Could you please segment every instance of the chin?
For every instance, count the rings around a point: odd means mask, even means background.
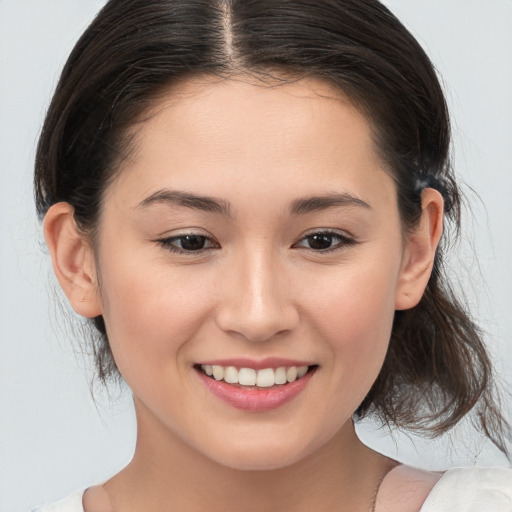
[[[207,456],[212,460],[224,466],[234,470],[245,471],[267,471],[283,469],[297,463],[305,458],[313,452],[314,448],[307,449],[307,443],[301,442],[293,442],[288,438],[279,436],[271,437],[269,436],[261,440],[251,439],[241,439],[236,443],[232,443],[223,450],[215,453],[210,452]]]
[[[243,453],[232,453],[228,454],[220,460],[218,460],[219,463],[231,469],[241,471],[269,471],[282,469],[292,465],[303,458],[297,453],[292,454],[278,453],[272,452],[247,453],[247,450]]]

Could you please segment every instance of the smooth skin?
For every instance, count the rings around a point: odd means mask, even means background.
[[[312,511],[367,512],[377,484],[395,463],[364,446],[356,437],[351,417],[378,375],[387,349],[395,310],[411,308],[419,302],[429,278],[442,230],[443,200],[439,192],[428,188],[422,194],[423,214],[416,229],[405,231],[399,216],[395,184],[377,153],[370,124],[336,88],[312,79],[271,87],[243,77],[227,80],[199,79],[183,83],[158,100],[144,121],[134,127],[135,143],[132,153],[121,162],[121,171],[105,191],[95,247],[76,229],[70,205],[60,202],[50,209],[45,220],[45,233],[58,279],[76,313],[86,317],[103,315],[117,366],[133,392],[138,424],[137,446],[132,462],[103,486],[115,511]],[[196,366],[201,361],[244,357],[256,361],[269,357],[283,357],[318,365],[306,388],[290,402],[274,410],[256,413],[232,407],[209,392],[200,380]]]

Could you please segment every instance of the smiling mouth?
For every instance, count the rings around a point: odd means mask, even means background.
[[[301,379],[307,374],[315,370],[318,365],[304,366],[290,366],[275,368],[267,368],[256,370],[252,368],[238,368],[234,366],[225,366],[204,364],[202,365],[195,365],[195,368],[210,378],[217,381],[222,381],[235,387],[247,389],[265,389],[281,387]]]

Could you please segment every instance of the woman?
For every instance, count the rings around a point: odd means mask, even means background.
[[[139,432],[133,462],[107,482],[77,493],[51,510],[294,510],[406,511],[471,510],[479,501],[494,510],[511,510],[511,470],[453,470],[442,475],[410,469],[367,448],[356,437],[352,419],[372,415],[400,427],[441,435],[477,406],[482,430],[505,452],[506,425],[492,396],[491,366],[477,329],[451,292],[443,270],[443,222],[459,226],[460,198],[448,161],[449,127],[445,102],[434,69],[419,45],[391,13],[376,1],[294,2],[110,1],[83,35],[68,60],[43,127],[36,160],[36,200],[57,277],[74,311],[91,321],[100,334],[96,348],[99,376],[103,381],[120,374],[133,392]]]

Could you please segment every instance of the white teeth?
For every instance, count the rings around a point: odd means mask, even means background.
[[[215,380],[223,380],[224,378],[224,369],[222,366],[214,365],[212,367],[213,372],[213,376]]]
[[[239,382],[239,374],[238,370],[234,367],[230,366],[225,369],[224,374],[224,379],[227,383],[234,384],[235,384]]]
[[[301,378],[302,377],[307,373],[308,369],[308,367],[306,366],[300,366],[302,367],[298,367],[297,372],[297,378]]]
[[[273,386],[275,382],[274,371],[272,368],[258,370],[256,384],[259,387],[269,387]]]
[[[275,384],[280,385],[284,384],[287,382],[286,375],[286,368],[282,367],[276,369],[274,378]]]
[[[241,368],[239,371],[239,383],[242,385],[248,386],[252,386],[256,385],[256,372],[254,369],[246,368]]]
[[[242,368],[238,369],[233,366],[224,367],[219,365],[201,365],[201,368],[205,374],[219,381],[223,379],[226,383],[233,384],[239,384],[243,386],[255,386],[263,388],[267,388],[276,385],[283,385],[287,383],[291,383],[303,377],[308,371],[308,366],[302,366],[280,367],[276,369],[270,368],[255,370],[251,368]]]
[[[297,378],[297,367],[289,367],[286,374],[288,383],[289,382],[294,382]]]

